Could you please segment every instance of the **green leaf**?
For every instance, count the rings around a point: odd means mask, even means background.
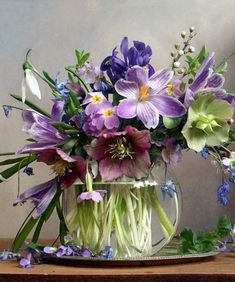
[[[45,116],[50,117],[50,114],[45,111],[44,110],[40,108],[36,105],[27,99],[25,100],[25,104],[31,108],[32,109],[41,114]],[[10,94],[10,96],[11,96],[18,101],[22,102],[22,97],[18,96],[14,94]]]
[[[5,179],[7,179],[13,175],[17,172],[22,168],[26,166],[36,160],[36,156],[35,155],[31,155],[33,156],[26,157],[21,161],[13,166],[1,172],[0,175]],[[0,183],[3,182],[0,178]]]
[[[67,141],[62,147],[62,148],[65,152],[69,152],[77,143],[78,140],[76,139],[71,139],[67,140]]]
[[[228,64],[227,61],[224,61],[216,70],[217,73],[221,74],[225,74],[226,73],[228,68]]]
[[[24,157],[19,157],[21,158],[9,159],[5,160],[0,162],[0,166],[5,165],[7,165],[20,162],[24,159],[26,158]]]
[[[53,78],[51,78],[51,76],[45,71],[43,71],[43,74],[46,79],[51,83],[54,85],[56,85],[56,84]]]
[[[90,55],[90,53],[85,53],[84,51],[80,51],[77,49],[76,48],[75,52],[77,60],[77,66],[81,68],[82,67],[83,67],[85,63],[88,59]]]
[[[62,129],[60,130],[65,130],[74,129],[74,128],[73,126],[68,124],[64,122],[56,121],[54,121],[49,123],[59,130]]]
[[[158,130],[154,130],[151,134],[151,139],[154,141],[162,141],[165,137],[166,136],[165,133],[162,132]]]
[[[229,235],[231,231],[232,227],[231,221],[230,220],[228,216],[225,215],[221,217],[218,222],[217,227],[217,232],[220,237],[224,237]]]
[[[39,218],[35,219],[32,217],[30,217],[30,218],[24,226],[20,233],[16,236],[12,245],[12,251],[14,252],[18,252],[21,247],[27,238],[29,234],[35,225]]]

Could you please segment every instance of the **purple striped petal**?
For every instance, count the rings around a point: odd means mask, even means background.
[[[144,123],[145,127],[149,129],[152,128],[156,128],[159,122],[159,113],[157,109],[152,103],[148,101],[143,101],[145,102],[138,103],[137,106],[137,115],[140,120]]]
[[[173,76],[173,71],[171,71],[167,69],[163,69],[161,70],[160,70],[155,73],[150,77],[148,82],[148,86],[155,90],[158,90],[158,92],[164,88],[172,78]]]
[[[211,75],[213,70],[211,69],[207,69],[205,70],[198,75],[196,77],[192,84],[190,85],[190,89],[194,92],[198,91],[200,89],[205,87],[207,83],[208,79]]]
[[[117,114],[119,117],[126,118],[134,118],[136,116],[137,112],[137,100],[131,99],[122,99],[117,107]]]
[[[215,63],[215,54],[213,51],[211,54],[210,53],[206,59],[205,59],[200,67],[198,72],[195,78],[196,78],[201,75],[204,71],[210,69],[208,68],[212,68],[212,67]]]
[[[17,150],[17,154],[20,154],[30,152],[35,152],[40,151],[51,148],[54,148],[55,144],[53,143],[35,143],[31,144],[28,144]]]
[[[164,95],[155,95],[153,96],[149,96],[151,97],[150,100],[157,109],[161,115],[169,117],[179,117],[185,114],[186,113],[186,109],[182,103],[178,100],[172,97]]]
[[[62,115],[64,107],[64,101],[56,101],[53,106],[52,109],[51,115],[51,119],[57,121],[61,120]]]
[[[208,87],[217,88],[221,88],[223,85],[225,80],[224,77],[220,74],[216,74],[218,73],[214,74],[208,79],[207,84]]]
[[[121,79],[117,81],[115,85],[115,90],[121,95],[128,98],[137,99],[139,94],[139,88],[137,83],[129,81],[123,80],[125,79]]]
[[[184,105],[187,107],[189,107],[192,103],[194,101],[194,97],[195,93],[188,88],[186,91],[184,101]]]
[[[147,73],[143,68],[138,66],[135,66],[133,67],[127,71],[126,78],[129,81],[135,82],[139,87],[143,85],[147,85],[148,78],[148,74]]]

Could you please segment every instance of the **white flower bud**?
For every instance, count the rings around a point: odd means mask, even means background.
[[[186,32],[184,31],[181,32],[181,37],[184,38],[185,38],[186,34]]]
[[[181,62],[177,61],[173,63],[174,68],[179,68],[180,67],[180,63]]]
[[[190,33],[194,32],[195,30],[196,29],[192,26],[191,28],[190,26],[190,30],[189,28]]]
[[[38,83],[36,79],[33,74],[33,72],[29,69],[25,69],[24,76],[21,87],[22,89],[22,101],[24,104],[26,97],[26,87],[28,87],[32,94],[36,96],[40,99],[41,99],[41,94]]]
[[[178,53],[181,57],[184,53],[184,51],[183,50],[179,50]]]
[[[179,50],[180,48],[180,44],[175,44],[174,46],[176,50]]]
[[[195,52],[195,48],[193,46],[189,46],[188,50],[190,53],[194,53]]]

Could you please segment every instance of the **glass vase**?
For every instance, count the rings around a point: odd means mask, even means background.
[[[168,243],[174,235],[179,222],[181,211],[181,194],[179,184],[172,176],[163,164],[158,164],[152,168],[148,178],[140,181],[135,181],[131,179],[122,179],[112,182],[93,182],[92,189],[97,191],[102,190],[106,190],[107,192],[102,200],[98,203],[91,200],[77,201],[78,197],[82,192],[86,191],[86,187],[84,183],[77,183],[68,189],[64,190],[63,197],[63,212],[66,224],[73,242],[80,247],[88,248],[94,254],[100,255],[108,246],[112,251],[112,257],[125,258],[144,256],[152,256]]]

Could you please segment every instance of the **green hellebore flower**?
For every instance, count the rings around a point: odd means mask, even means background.
[[[198,152],[202,150],[206,145],[211,146],[219,145],[224,143],[228,141],[230,127],[228,122],[233,116],[234,112],[233,108],[227,101],[215,99],[214,94],[203,94],[198,97],[188,109],[188,118],[186,123],[183,128],[182,133],[185,138],[187,142],[188,147]]]

